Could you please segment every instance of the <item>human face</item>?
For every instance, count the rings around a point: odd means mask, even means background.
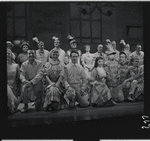
[[[133,62],[133,66],[137,67],[138,65],[139,67],[139,59],[135,59]]]
[[[60,41],[58,40],[56,41],[54,41],[54,45],[55,47],[59,47],[60,45]]]
[[[75,63],[73,64],[77,63],[78,58],[78,54],[76,53],[72,53],[71,56],[72,63]]]
[[[12,56],[12,51],[9,49],[7,49],[7,60],[10,60]]]
[[[33,50],[28,50],[29,61],[30,59],[32,62],[35,58],[35,51]]]
[[[124,54],[121,54],[120,57],[120,63],[124,64],[126,60],[126,58]]]
[[[85,48],[85,51],[88,52],[90,51],[90,46],[88,44]]]
[[[129,51],[130,51],[130,46],[131,45],[127,44],[125,49]]]
[[[28,50],[28,46],[27,45],[23,45],[22,50],[24,51],[22,52],[27,52]]]
[[[102,45],[98,45],[97,50],[99,51],[97,52],[102,52],[103,50],[103,46]]]
[[[77,43],[75,42],[74,42],[70,44],[70,46],[73,50],[74,49],[77,47]]]
[[[7,46],[8,49],[12,49],[12,47],[9,43]]]
[[[137,45],[136,50],[138,52],[142,51],[141,50],[141,45]]]
[[[100,66],[103,66],[104,62],[102,59],[99,59],[97,63],[99,67]]]
[[[44,49],[44,42],[40,42],[38,45],[39,49],[42,50]]]
[[[55,61],[57,60],[59,55],[58,52],[54,52],[52,55],[52,60]]]

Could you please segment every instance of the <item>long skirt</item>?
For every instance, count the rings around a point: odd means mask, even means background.
[[[94,84],[96,85],[92,87],[91,94],[91,103],[95,103],[97,106],[101,106],[102,105],[111,99],[111,94],[109,88],[108,89],[107,85],[104,84],[100,82],[98,84]]]
[[[11,113],[15,112],[15,109],[16,111],[19,104],[19,101],[13,93],[13,92],[9,85],[7,85],[7,94],[8,98],[7,105]]]
[[[56,101],[56,102],[60,103],[60,98],[61,94],[60,90],[56,87],[52,85],[50,85],[46,88],[46,92],[45,99],[43,107],[47,107],[50,103],[51,104],[52,101]]]

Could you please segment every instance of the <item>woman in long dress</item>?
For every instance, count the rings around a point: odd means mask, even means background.
[[[86,53],[82,54],[81,60],[82,62],[82,64],[84,68],[85,72],[87,76],[87,78],[90,78],[91,72],[92,68],[93,70],[94,64],[94,56],[93,58],[94,55],[90,53],[90,45],[86,44],[85,47],[84,45]]]
[[[18,93],[18,89],[19,73],[19,68],[18,64],[17,64],[13,61],[13,57],[12,52],[10,49],[7,49],[7,95],[8,99],[7,104],[9,111],[10,112],[12,113],[16,111],[18,104],[19,106]]]
[[[61,64],[58,58],[59,56],[59,54],[57,50],[53,50],[52,53],[52,60],[49,61],[51,62],[46,63],[44,69],[45,69],[45,73],[46,79],[48,84],[46,88],[46,94],[43,108],[44,108],[45,111],[47,111],[51,108],[53,110],[58,110],[60,109],[60,105],[62,94],[62,80],[64,76],[64,68]]]
[[[91,75],[90,81],[92,86],[91,92],[91,96],[90,100],[92,105],[95,106],[112,106],[116,104],[112,99],[110,90],[109,89],[106,84],[106,76],[107,78],[106,72],[103,66],[104,64],[103,58],[102,57],[98,57],[97,59],[96,57],[94,69],[92,70]]]

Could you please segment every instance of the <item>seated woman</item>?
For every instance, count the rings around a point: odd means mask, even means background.
[[[44,68],[45,70],[45,76],[48,83],[48,86],[46,88],[46,94],[43,108],[44,108],[45,111],[47,111],[51,108],[53,110],[59,110],[60,106],[61,97],[62,91],[62,80],[64,76],[64,67],[61,65],[59,59],[58,61],[59,54],[57,50],[53,50],[51,54],[52,54],[52,58],[49,63],[48,61],[47,63],[46,63]]]
[[[19,100],[17,99],[18,95],[18,89],[17,89],[19,77],[19,68],[18,64],[16,64],[13,60],[13,55],[11,50],[9,49],[7,49],[7,89],[8,103],[7,103],[9,111],[10,112],[12,113],[16,111],[17,107],[19,104]]]
[[[114,106],[116,104],[112,99],[110,91],[105,83],[106,81],[106,72],[103,66],[104,62],[103,63],[103,59],[102,57],[98,57],[97,59],[96,57],[94,69],[92,70],[91,75],[90,81],[93,87],[92,86],[91,95],[90,101],[91,99],[92,106]]]

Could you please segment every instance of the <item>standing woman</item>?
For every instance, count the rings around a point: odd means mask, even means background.
[[[94,69],[92,70],[91,75],[90,81],[92,86],[91,94],[91,98],[90,98],[92,106],[96,107],[97,106],[112,106],[116,104],[112,99],[110,90],[109,89],[106,84],[106,76],[107,78],[106,72],[103,66],[104,64],[103,58],[101,57],[97,57],[95,61]]]
[[[90,53],[90,45],[86,44],[85,47],[84,45],[86,53],[82,54],[82,59],[81,57],[82,64],[84,68],[87,78],[90,78],[91,72],[92,68],[93,70],[94,64],[94,59],[93,54]]]
[[[27,52],[30,46],[29,47],[29,42],[25,41],[21,41],[20,47],[22,50],[22,54],[21,52],[18,56],[18,63],[21,67],[21,64],[27,60],[28,60],[28,53]]]
[[[18,97],[18,86],[20,71],[19,73],[19,68],[18,64],[14,63],[12,51],[9,49],[7,49],[7,89],[8,103],[7,101],[8,108],[11,113],[15,112],[19,104],[19,100],[17,99]]]
[[[60,103],[62,95],[62,81],[64,77],[64,68],[61,64],[58,58],[59,56],[59,54],[57,50],[54,50],[51,52],[52,58],[49,63],[48,61],[45,65],[45,71],[46,79],[48,83],[48,86],[46,88],[46,94],[43,108],[44,108],[45,111],[47,111],[51,108],[53,110],[59,110],[60,106]]]

